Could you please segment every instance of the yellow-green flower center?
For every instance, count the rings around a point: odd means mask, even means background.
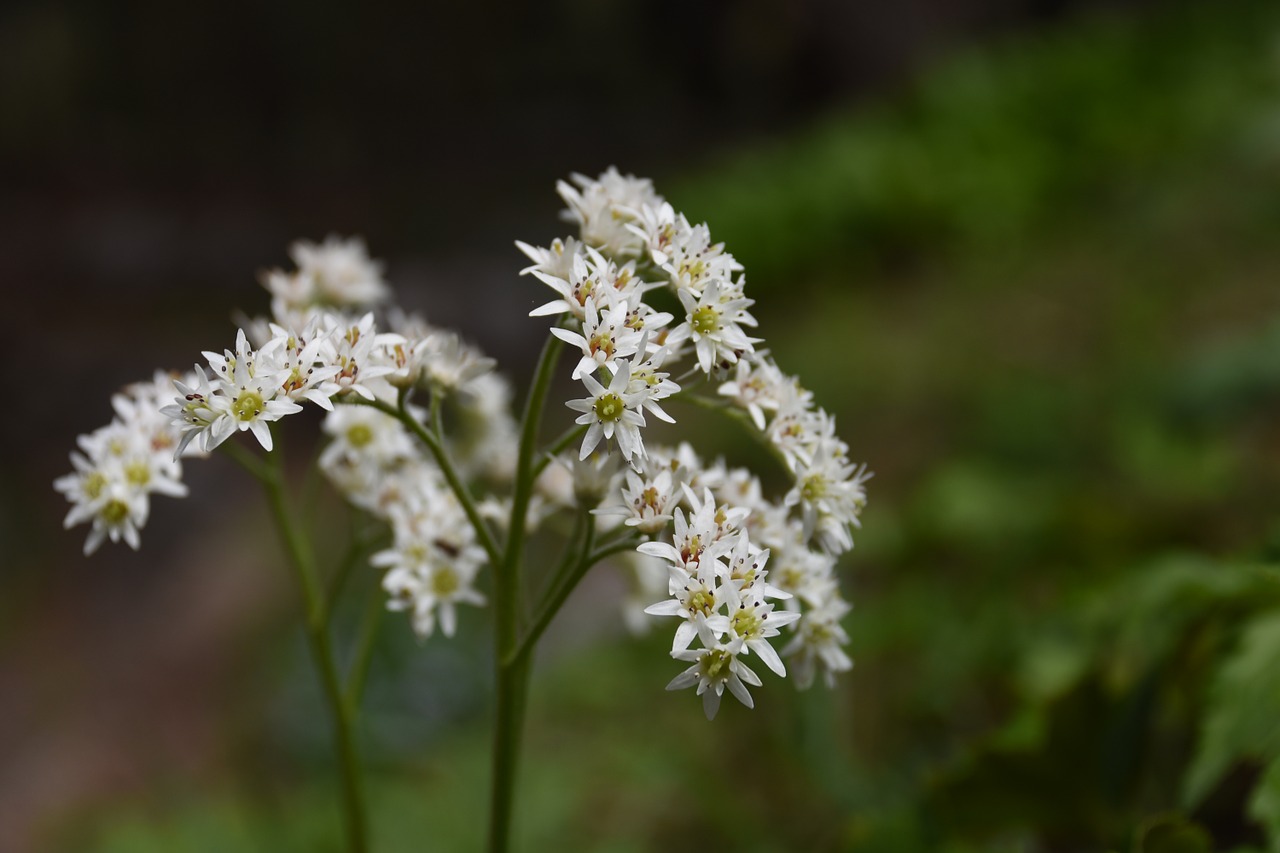
[[[700,673],[706,679],[714,682],[727,680],[730,673],[730,666],[733,658],[724,651],[719,649],[713,649],[701,658],[699,662]]]
[[[750,639],[758,635],[762,629],[762,621],[756,614],[755,609],[741,608],[734,613],[731,620],[734,632],[739,636]]]
[[[107,482],[106,476],[96,471],[88,475],[85,479],[83,486],[86,496],[91,499],[96,499],[101,493]]]
[[[714,594],[704,587],[691,595],[688,600],[687,607],[691,613],[700,612],[705,616],[710,616],[714,613],[715,607],[715,603]]]
[[[138,461],[134,461],[125,466],[125,474],[126,478],[131,484],[139,486],[145,486],[151,481],[151,468],[146,462]]]
[[[813,474],[806,477],[801,487],[801,494],[804,499],[809,502],[813,502],[825,496],[826,492],[826,479],[820,474]]]
[[[594,407],[595,414],[600,421],[616,421],[620,419],[625,409],[625,405],[620,397],[613,393],[605,393],[596,400]]]
[[[117,525],[123,522],[129,516],[129,508],[127,504],[118,499],[112,499],[105,504],[101,511],[101,516],[108,524]]]
[[[363,447],[371,443],[374,437],[372,429],[367,424],[356,424],[349,428],[346,435],[347,441],[352,447],[359,448]]]
[[[695,309],[690,318],[692,329],[700,334],[708,334],[720,328],[720,313],[714,306],[704,305]]]
[[[264,407],[264,401],[261,395],[256,390],[244,389],[239,394],[233,404],[232,409],[238,419],[242,421],[249,421],[260,415]]]
[[[452,595],[461,587],[460,581],[455,571],[447,566],[438,566],[433,573],[431,583],[433,592],[439,597],[443,598]]]

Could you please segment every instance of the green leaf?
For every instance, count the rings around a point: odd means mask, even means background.
[[[1220,667],[1210,690],[1204,723],[1196,753],[1184,781],[1183,800],[1188,807],[1198,804],[1236,761],[1243,759],[1268,760],[1280,753],[1280,613],[1272,611],[1256,618],[1245,627],[1238,646]]]
[[[1280,851],[1280,758],[1272,760],[1266,768],[1253,793],[1248,804],[1248,815],[1262,825],[1268,837],[1268,851]]]

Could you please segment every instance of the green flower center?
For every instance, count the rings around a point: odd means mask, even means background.
[[[705,305],[695,309],[690,318],[692,329],[700,334],[708,334],[720,328],[720,317],[719,312],[714,306]]]
[[[735,612],[731,620],[734,632],[739,636],[749,639],[753,638],[759,634],[762,628],[762,620],[757,616],[754,608],[750,609],[741,608]]]
[[[85,495],[91,499],[96,499],[101,493],[107,482],[106,477],[99,472],[95,471],[87,476],[83,485]]]
[[[714,613],[715,605],[714,595],[704,588],[692,594],[688,601],[688,608],[691,613],[700,612],[705,616],[710,616]]]
[[[461,586],[459,579],[455,571],[447,566],[440,566],[433,572],[431,584],[433,592],[439,597],[445,598],[455,593]]]
[[[125,467],[125,472],[126,478],[131,484],[139,486],[145,486],[151,481],[151,471],[150,467],[146,462],[136,461],[129,464]]]
[[[242,421],[251,421],[263,411],[264,403],[261,394],[254,390],[244,389],[239,394],[233,404],[232,409],[238,419]]]
[[[129,508],[127,504],[118,499],[112,499],[105,504],[101,511],[101,516],[109,525],[118,525],[124,521],[129,515]]]
[[[801,494],[804,500],[808,502],[813,502],[825,496],[826,492],[826,480],[821,474],[815,474],[806,477],[801,488]]]
[[[613,393],[606,393],[597,399],[594,406],[594,411],[600,421],[616,421],[620,419],[625,409],[625,405],[620,397]]]
[[[733,658],[724,651],[719,649],[715,649],[710,651],[700,659],[699,666],[701,675],[706,679],[713,682],[727,680],[730,673],[730,666]]]
[[[352,447],[361,448],[371,443],[374,437],[372,429],[367,424],[358,424],[349,428],[346,435],[347,441]]]

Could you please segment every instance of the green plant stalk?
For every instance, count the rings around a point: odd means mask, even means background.
[[[402,396],[402,407],[395,407],[380,401],[352,400],[353,403],[371,406],[397,419],[426,445],[439,465],[450,487],[462,506],[491,565],[498,566],[501,555],[489,526],[480,515],[475,501],[446,453],[438,437],[419,422],[403,406]]]
[[[320,584],[312,551],[285,500],[282,455],[278,449],[268,455],[269,464],[259,476],[265,488],[274,519],[280,532],[302,596],[305,629],[311,654],[322,684],[323,692],[332,714],[336,752],[338,757],[348,845],[351,853],[365,853],[367,849],[367,827],[361,773],[355,734],[356,712],[344,693],[329,633],[329,608]]]
[[[584,512],[583,534],[580,543],[575,543],[571,556],[557,571],[543,600],[539,605],[533,623],[519,643],[510,653],[505,663],[514,663],[528,658],[538,641],[571,593],[594,563],[588,563],[594,538],[594,516]]]
[[[505,550],[501,563],[495,565],[494,599],[494,664],[496,701],[494,721],[488,850],[492,853],[505,853],[510,843],[515,785],[518,769],[530,667],[530,656],[509,660],[518,643],[521,586],[520,577],[527,514],[533,487],[536,447],[540,420],[562,342],[554,336],[548,336],[539,358],[522,416],[517,468]]]

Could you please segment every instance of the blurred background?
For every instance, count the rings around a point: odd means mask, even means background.
[[[0,851],[338,850],[340,836],[327,733],[280,550],[255,487],[223,457],[186,466],[192,498],[155,501],[141,552],[109,546],[85,560],[82,529],[61,531],[65,505],[52,488],[78,435],[108,422],[113,390],[231,344],[234,315],[267,310],[257,271],[286,264],[290,240],[362,234],[406,305],[467,334],[522,383],[545,326],[524,316],[541,294],[511,243],[560,236],[555,179],[612,165],[645,176],[742,260],[771,351],[837,416],[841,434],[876,473],[858,544],[843,570],[855,667],[833,692],[769,680],[751,712],[729,702],[710,726],[691,696],[661,690],[675,671],[664,631],[636,641],[617,628],[622,581],[605,568],[592,576],[549,637],[534,680],[517,833],[525,850],[1270,850],[1280,845],[1280,57],[1280,6],[1267,2],[1079,2],[1052,0],[554,3],[505,11],[480,4],[378,10],[313,4],[10,3],[0,15],[0,280],[10,304],[2,349],[20,408],[0,423]],[[372,664],[363,733],[377,850],[478,850],[485,816],[489,655],[486,612],[467,611],[459,640],[416,643],[403,617],[386,617]],[[700,447],[746,459],[748,437],[690,417]]]

